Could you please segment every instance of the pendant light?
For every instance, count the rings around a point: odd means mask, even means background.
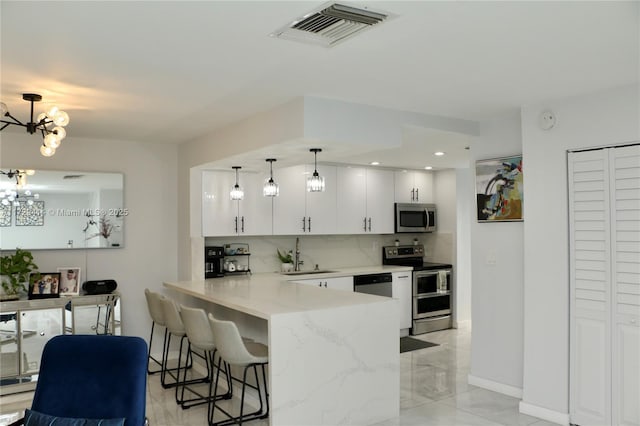
[[[270,177],[265,183],[263,187],[263,196],[268,197],[275,197],[279,195],[279,185],[273,181],[273,173],[272,166],[273,162],[278,161],[275,159],[270,159],[272,158],[264,160],[270,163]]]
[[[313,175],[307,178],[307,192],[323,192],[325,189],[325,184],[324,177],[320,176],[317,170],[317,153],[322,151],[322,149],[317,148],[313,148],[309,151],[314,153],[314,170]]]
[[[230,199],[233,200],[242,200],[244,197],[244,192],[242,188],[240,186],[238,182],[238,170],[242,168],[239,166],[233,166],[232,168],[235,170],[236,174],[236,178],[235,185],[231,188],[230,195]]]

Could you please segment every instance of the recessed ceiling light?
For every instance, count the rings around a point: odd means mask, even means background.
[[[425,166],[424,169],[427,170],[431,170],[434,168],[431,166]]]
[[[434,155],[437,156],[444,156],[445,154],[445,153],[441,151],[434,152]]]
[[[372,161],[370,164],[370,165],[374,165],[375,166],[380,164],[380,163],[376,161]]]

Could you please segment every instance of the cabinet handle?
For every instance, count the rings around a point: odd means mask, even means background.
[[[325,288],[327,288],[327,282],[325,282],[324,285]]]
[[[308,220],[308,232],[311,232],[311,217],[309,217]]]
[[[246,232],[244,230],[244,216],[242,216],[241,219],[241,231],[242,233]]]
[[[303,226],[302,231],[305,232],[306,232],[306,219],[307,218],[303,217],[302,222]]]
[[[414,193],[415,191],[412,187],[411,194],[411,201],[414,201]]]
[[[233,232],[237,233],[238,231],[238,218],[237,215],[234,219],[235,225],[234,224],[235,231]]]
[[[368,231],[371,232],[371,217],[369,217],[368,222]]]
[[[397,278],[408,278],[408,276],[400,276]]]
[[[322,287],[322,282],[319,282],[318,286],[321,287]]]
[[[419,201],[419,188],[417,188],[415,189],[416,193],[415,191],[416,195],[416,200],[414,201]]]
[[[367,219],[366,216],[363,220],[363,225],[365,233],[367,230]]]

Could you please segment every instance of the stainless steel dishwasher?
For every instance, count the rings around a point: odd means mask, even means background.
[[[392,273],[380,273],[376,274],[358,275],[354,276],[354,291],[357,292],[388,297],[392,297]]]

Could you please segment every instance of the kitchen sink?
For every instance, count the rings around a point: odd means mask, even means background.
[[[331,273],[337,272],[338,271],[328,270],[313,270],[309,271],[299,271],[285,272],[281,272],[281,274],[286,275],[310,275],[314,274]]]

